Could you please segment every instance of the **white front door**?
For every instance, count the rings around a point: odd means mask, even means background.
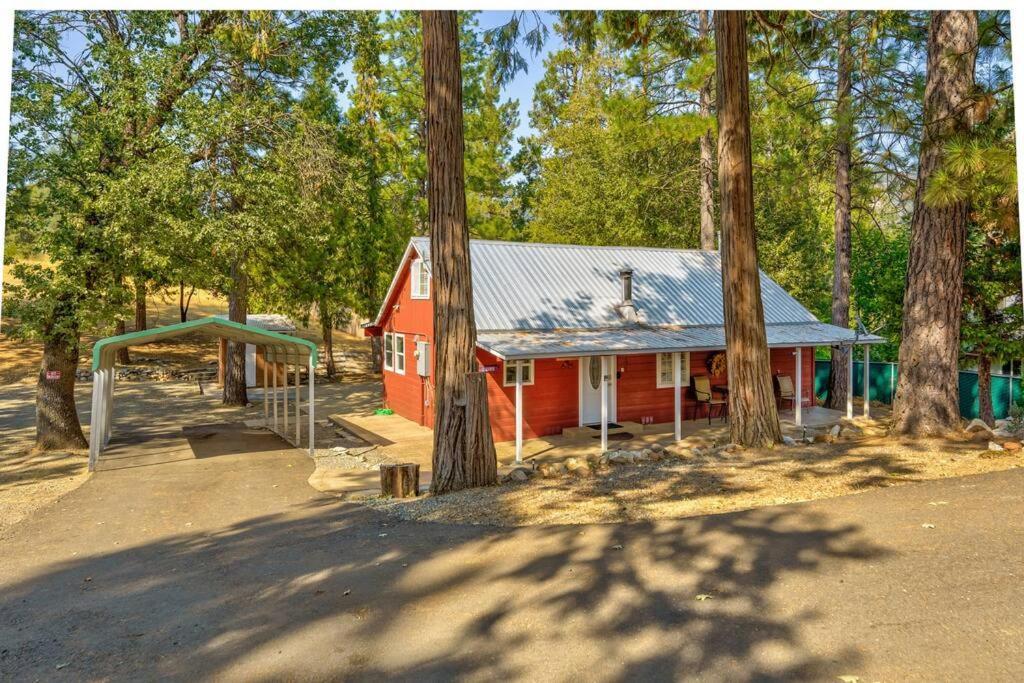
[[[601,416],[601,357],[597,356],[579,357],[579,425],[600,424]],[[615,369],[615,356],[609,356],[609,368],[612,378],[609,389],[609,406],[608,421],[612,422],[616,420],[615,398],[616,394]]]

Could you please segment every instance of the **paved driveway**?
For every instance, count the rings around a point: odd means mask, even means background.
[[[834,679],[843,674],[863,680],[1019,680],[1024,674],[1024,549],[1024,470],[880,490],[834,500],[672,522],[603,526],[502,529],[393,522],[363,508],[318,494],[306,485],[312,463],[299,452],[272,447],[241,455],[214,436],[204,441],[209,456],[100,472],[79,489],[0,538],[0,678],[5,680],[150,679],[439,679],[628,680],[689,678],[705,680]]]

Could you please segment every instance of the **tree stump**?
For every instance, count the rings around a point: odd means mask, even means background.
[[[384,497],[402,498],[419,496],[419,465],[414,463],[392,465],[380,464],[380,474],[381,492]]]

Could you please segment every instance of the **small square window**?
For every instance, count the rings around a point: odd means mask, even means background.
[[[672,357],[673,353],[657,353],[657,388],[670,388],[674,387],[674,383],[672,373],[673,364]],[[680,386],[689,386],[689,352],[684,353],[680,353]]]
[[[512,361],[507,361],[504,366],[504,386],[510,386],[514,387],[516,384],[516,366],[522,367],[522,385],[533,385],[534,381],[534,362],[532,358],[528,360]]]

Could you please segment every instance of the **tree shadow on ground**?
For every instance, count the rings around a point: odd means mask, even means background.
[[[738,680],[834,677],[859,663],[857,650],[814,651],[803,643],[801,631],[818,617],[814,609],[791,610],[774,594],[778,583],[797,574],[812,577],[834,563],[867,562],[889,553],[866,540],[859,529],[797,506],[667,522],[509,529],[399,522],[363,508],[322,498],[293,506],[284,513],[56,561],[25,562],[6,574],[0,596],[0,666],[5,678],[49,678],[57,665],[73,677],[128,679],[141,675],[177,679],[224,677],[240,679],[316,678],[370,679],[543,678],[597,677],[605,680],[670,679],[693,676]]]

